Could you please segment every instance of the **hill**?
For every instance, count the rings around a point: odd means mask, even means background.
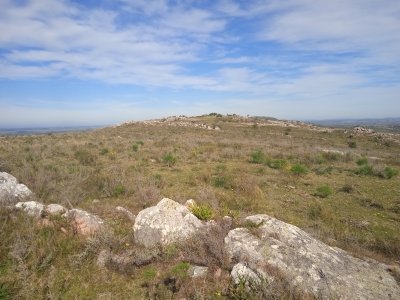
[[[60,232],[61,228],[69,228],[64,220],[54,217],[53,227],[44,227],[23,214],[12,214],[3,206],[0,211],[0,258],[0,296],[27,299],[39,298],[138,299],[171,297],[237,299],[246,292],[232,287],[229,282],[229,266],[211,260],[200,261],[212,270],[206,280],[196,280],[186,276],[185,270],[199,258],[211,257],[206,250],[191,257],[178,245],[171,245],[155,260],[143,265],[120,268],[116,265],[100,270],[96,264],[100,250],[108,247],[115,253],[136,253],[132,229],[132,220],[115,208],[122,207],[136,215],[140,211],[156,204],[164,197],[183,203],[192,198],[219,223],[227,215],[233,219],[233,227],[245,224],[244,217],[254,214],[265,214],[299,227],[312,236],[331,246],[342,248],[357,257],[368,257],[389,264],[398,264],[400,253],[400,202],[399,197],[400,135],[392,133],[383,133],[351,128],[327,128],[295,121],[285,121],[267,118],[212,114],[195,117],[176,117],[140,122],[131,122],[86,132],[58,133],[38,135],[0,136],[0,172],[10,173],[34,192],[36,199],[44,204],[57,203],[69,209],[80,208],[100,217],[110,225],[114,234],[84,239],[72,231]],[[303,296],[287,290],[283,284],[274,291],[277,296],[295,299]]]

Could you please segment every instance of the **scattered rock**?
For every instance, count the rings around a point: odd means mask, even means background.
[[[135,220],[136,216],[131,212],[125,208],[120,206],[117,206],[116,209],[116,211],[120,212],[127,216],[129,220],[131,220],[133,223]]]
[[[206,276],[208,271],[208,267],[202,266],[190,266],[188,270],[188,276],[190,276],[192,278],[204,277]]]
[[[196,206],[196,202],[192,199],[190,199],[185,202],[185,206],[189,209],[190,209],[195,206]]]
[[[0,205],[9,204],[14,204],[20,201],[26,200],[33,195],[29,188],[23,184],[18,184],[17,179],[13,176],[5,172],[0,172]]]
[[[137,216],[133,227],[134,233],[134,238],[135,242],[146,247],[158,245],[165,245],[190,238],[194,233],[204,226],[200,220],[190,212],[188,208],[168,198],[164,198],[155,206],[144,209]]]
[[[61,215],[67,212],[68,210],[64,207],[62,205],[56,204],[50,204],[46,206],[44,212],[45,210],[45,214],[50,215]]]
[[[276,269],[295,286],[308,293],[314,294],[317,298],[330,299],[336,297],[342,299],[395,299],[400,298],[400,289],[395,280],[387,271],[387,266],[373,260],[362,260],[351,256],[343,250],[329,246],[313,238],[308,234],[297,227],[283,222],[266,215],[254,215],[245,219],[259,227],[257,236],[253,235],[247,228],[237,228],[229,232],[225,239],[226,250],[231,261],[244,263],[258,274],[267,274],[270,269]]]
[[[103,220],[99,217],[82,210],[78,209],[73,209],[68,211],[65,215],[69,219],[70,219],[75,233],[85,236],[89,236],[93,235],[102,230],[105,229],[105,224]]]
[[[41,217],[45,207],[44,205],[38,202],[34,201],[28,201],[26,202],[19,202],[14,206],[18,209],[21,209],[29,215],[32,216],[37,217]]]

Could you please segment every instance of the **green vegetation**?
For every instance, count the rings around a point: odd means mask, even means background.
[[[210,205],[206,204],[196,204],[190,207],[191,212],[195,215],[195,216],[201,220],[207,221],[211,220],[214,215],[213,211]]]
[[[315,195],[321,198],[326,198],[332,194],[332,190],[328,185],[324,185],[317,188],[316,191]]]
[[[112,266],[107,270],[100,270],[96,265],[97,254],[103,249],[112,249],[113,253],[119,254],[135,252],[132,236],[132,222],[124,215],[115,211],[115,206],[123,206],[135,214],[167,197],[183,203],[190,198],[200,204],[192,212],[203,220],[215,219],[218,224],[224,215],[233,216],[233,224],[242,224],[244,217],[254,214],[267,214],[299,227],[326,243],[341,248],[361,257],[368,256],[392,265],[400,256],[400,203],[398,190],[400,185],[400,145],[398,136],[391,136],[389,148],[385,139],[359,134],[350,139],[357,147],[349,148],[349,134],[340,129],[328,132],[292,126],[290,132],[279,126],[270,126],[261,119],[240,120],[238,116],[208,115],[187,120],[197,124],[216,125],[223,130],[212,130],[174,125],[137,123],[87,132],[29,136],[2,136],[0,144],[0,171],[9,172],[35,192],[38,201],[84,209],[105,219],[115,233],[113,237],[101,236],[86,241],[72,234],[64,234],[62,228],[68,229],[68,224],[60,218],[54,218],[54,226],[45,228],[29,217],[0,208],[0,299],[158,299],[168,299],[239,299],[253,296],[257,299],[295,299],[288,291],[287,285],[266,288],[272,294],[247,295],[243,287],[230,285],[228,267],[214,257],[222,252],[223,236],[206,236],[207,247],[200,247],[197,239],[186,245],[169,245],[149,264],[127,270]],[[209,265],[211,272],[205,281],[185,277],[188,265]],[[213,278],[216,269],[221,269],[221,277]],[[92,199],[100,199],[100,203],[94,203]]]

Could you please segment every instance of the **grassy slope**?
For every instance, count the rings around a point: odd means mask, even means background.
[[[166,197],[182,202],[190,198],[210,204],[218,217],[228,214],[237,218],[256,213],[266,213],[296,225],[328,243],[348,250],[359,256],[368,256],[391,263],[400,256],[400,175],[387,180],[376,175],[387,166],[400,170],[400,145],[370,136],[350,136],[340,129],[329,133],[301,128],[289,129],[277,126],[266,126],[234,122],[229,118],[204,117],[196,121],[221,126],[221,131],[159,125],[130,124],[83,133],[6,137],[0,139],[0,171],[10,172],[34,191],[43,203],[59,203],[69,207],[79,207],[95,213],[108,220],[115,229],[118,249],[129,248],[131,244],[131,223],[115,212],[114,206],[121,205],[136,213]],[[106,298],[111,295],[115,298],[143,298],[150,282],[171,268],[172,261],[162,260],[129,276],[116,272],[98,271],[93,263],[97,249],[88,249],[88,244],[74,236],[61,234],[57,229],[42,229],[24,216],[12,217],[2,210],[0,222],[0,295],[17,296],[28,299],[37,296],[53,298]],[[377,160],[369,159],[368,164],[373,166],[375,175],[358,175],[354,173],[359,167],[355,162],[362,156],[381,158]],[[266,155],[265,163],[250,163],[251,155],[257,149]],[[316,197],[316,189],[327,184],[332,192],[327,198]],[[304,165],[309,170],[307,174],[295,175],[290,168],[296,164]],[[203,283],[196,288],[215,295],[221,287],[216,282],[211,291]],[[279,158],[286,163],[279,169],[270,168],[267,163]],[[322,153],[322,148],[343,151],[345,155]],[[356,142],[356,148],[349,148],[348,141]],[[99,199],[100,203],[94,204],[93,199]]]

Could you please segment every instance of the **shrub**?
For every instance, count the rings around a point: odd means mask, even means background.
[[[351,193],[353,191],[354,187],[350,184],[345,184],[340,190],[343,192],[347,193]]]
[[[332,194],[332,189],[327,185],[322,186],[318,187],[316,191],[315,196],[317,196],[321,198],[325,198]]]
[[[397,176],[398,174],[398,170],[394,169],[390,167],[385,167],[384,171],[383,172],[385,178],[390,179],[393,177]]]
[[[316,220],[320,218],[321,216],[322,209],[320,205],[316,203],[317,204],[312,204],[308,209],[307,213],[308,217],[312,220]]]
[[[365,165],[363,165],[358,168],[355,172],[356,174],[361,175],[372,175],[373,173],[373,167],[367,164]]]
[[[251,153],[251,157],[249,161],[251,163],[263,164],[266,163],[267,159],[264,153],[260,150],[257,150]]]
[[[196,204],[192,206],[191,205],[190,209],[193,214],[199,219],[205,221],[211,220],[214,214],[212,208],[207,204]]]
[[[132,151],[137,152],[139,148],[139,144],[133,144],[131,147]]]
[[[94,155],[90,152],[89,151],[84,149],[80,149],[75,152],[75,158],[83,165],[90,165],[94,163],[95,159]]]
[[[104,155],[108,154],[109,151],[108,148],[104,148],[100,150],[100,155]]]
[[[296,175],[303,175],[308,173],[308,171],[307,167],[301,164],[296,164],[291,167],[291,172],[295,174]]]
[[[357,165],[361,166],[363,165],[367,165],[368,163],[368,159],[365,157],[363,157],[361,158],[356,161]]]
[[[222,176],[218,176],[214,178],[214,183],[212,184],[216,187],[226,187],[227,181],[226,177]]]
[[[275,159],[277,160],[272,160],[268,161],[267,165],[271,168],[276,169],[280,169],[284,168],[287,164],[287,161],[282,159]]]
[[[357,148],[357,143],[354,141],[349,141],[348,144],[349,148]]]
[[[168,154],[164,155],[163,160],[164,163],[170,167],[176,163],[176,158],[170,151]]]

